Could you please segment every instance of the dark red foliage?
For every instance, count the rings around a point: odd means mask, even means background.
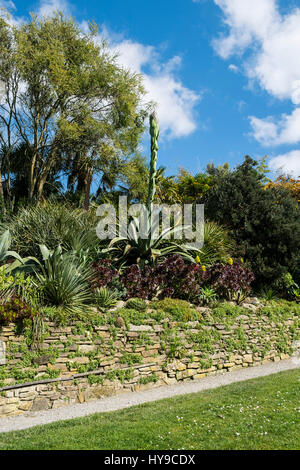
[[[94,272],[91,282],[92,288],[105,287],[109,285],[114,279],[118,277],[119,273],[112,265],[111,260],[107,259],[102,259],[97,261],[92,264],[92,268]]]
[[[154,296],[158,296],[162,298],[167,297],[172,297],[180,299],[192,300],[196,298],[201,286],[203,274],[198,264],[194,263],[190,264],[186,264],[181,256],[177,255],[172,255],[156,266],[151,268],[147,266],[142,270],[138,265],[134,265],[124,271],[121,280],[122,284],[126,287],[128,297],[138,297],[151,300]]]
[[[21,321],[27,319],[31,319],[31,321],[36,314],[37,316],[37,312],[23,300],[17,296],[12,296],[9,300],[0,306],[0,324],[6,324]]]
[[[127,298],[136,297],[143,299],[151,299],[157,294],[159,287],[159,280],[157,277],[155,272],[156,268],[152,268],[148,266],[142,269],[137,265],[132,265],[124,270],[121,278],[121,282],[127,290]]]
[[[247,267],[235,262],[232,265],[228,264],[216,264],[206,270],[204,283],[215,289],[215,290],[220,297],[230,298],[235,293],[241,290],[245,293],[249,293],[251,289],[251,284],[254,280],[254,274]]]
[[[172,255],[156,267],[156,274],[160,281],[161,290],[160,295],[162,297],[173,297],[193,301],[199,293],[202,281],[203,273],[198,264],[194,263],[190,264],[185,263],[182,257],[178,255]]]
[[[154,267],[146,266],[143,268],[138,265],[133,265],[125,269],[119,279],[121,283],[127,291],[127,298],[137,297],[143,299],[151,299],[155,297],[163,298],[168,297],[181,299],[196,302],[201,289],[204,285],[214,288],[217,293],[220,297],[230,298],[236,292],[240,290],[246,293],[250,292],[250,287],[251,283],[254,279],[253,273],[244,266],[234,262],[233,265],[227,264],[216,264],[204,271],[201,268],[198,263],[186,263],[182,257],[178,255],[172,255]],[[111,287],[117,279],[119,275],[118,271],[111,266],[110,260],[102,260],[93,264],[96,279],[92,281],[92,287]]]

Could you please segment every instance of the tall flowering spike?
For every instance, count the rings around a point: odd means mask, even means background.
[[[156,176],[157,172],[156,168],[157,164],[158,140],[159,136],[159,125],[157,117],[154,111],[150,116],[150,124],[151,146],[151,157],[150,164],[149,185],[147,203],[147,207],[151,215],[151,206],[152,206],[156,189]]]

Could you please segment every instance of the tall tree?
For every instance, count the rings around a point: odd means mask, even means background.
[[[83,190],[85,199],[85,209],[89,206],[90,189],[94,172],[103,170],[111,160],[119,159],[133,151],[137,145],[143,129],[143,119],[148,110],[142,103],[144,92],[140,76],[125,70],[117,64],[117,58],[110,53],[108,45],[104,42],[99,42],[96,29],[93,25],[86,35],[73,21],[58,13],[54,18],[39,19],[33,15],[29,22],[17,27],[12,27],[3,21],[1,30],[5,38],[10,39],[13,47],[10,55],[3,60],[4,52],[0,49],[0,77],[7,84],[12,83],[17,91],[13,101],[6,99],[4,104],[6,113],[11,113],[14,132],[19,142],[27,146],[30,162],[27,175],[29,200],[42,197],[45,184],[54,167],[59,163],[61,167],[66,159],[76,176],[78,189]]]
[[[298,204],[287,189],[281,186],[276,186],[265,189],[263,182],[265,176],[257,168],[257,162],[246,156],[245,161],[232,172],[218,176],[207,196],[205,207],[206,217],[229,228],[232,239],[236,242],[236,255],[243,258],[250,263],[256,277],[256,286],[269,285],[289,271],[292,272],[295,268],[299,259],[300,243],[300,209]]]

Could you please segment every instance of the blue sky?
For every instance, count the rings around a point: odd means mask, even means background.
[[[267,154],[274,173],[280,169],[297,177],[300,173],[300,0],[153,0],[149,2],[138,0],[90,0],[86,2],[59,0],[43,0],[39,2],[24,0],[0,0],[0,5],[9,9],[14,19],[21,21],[31,10],[42,15],[48,15],[58,8],[74,17],[85,29],[87,20],[94,20],[99,26],[99,34],[107,37],[113,50],[120,54],[120,61],[123,65],[143,74],[149,98],[157,102],[161,129],[159,164],[166,166],[169,174],[174,174],[180,165],[195,173],[205,169],[207,163],[221,164],[228,161],[232,167],[242,162],[246,153],[258,159]],[[149,153],[146,140],[144,154]]]

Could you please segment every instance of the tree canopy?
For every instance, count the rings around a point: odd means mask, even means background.
[[[58,13],[52,18],[40,19],[33,15],[30,21],[19,26],[11,26],[2,18],[0,22],[0,79],[5,85],[5,94],[0,103],[0,114],[1,168],[6,180],[10,181],[12,174],[10,163],[10,156],[17,146],[22,144],[25,176],[27,184],[29,201],[42,198],[45,184],[55,167],[58,171],[66,169],[73,184],[85,193],[85,206],[88,207],[91,183],[94,174],[108,171],[111,166],[117,166],[119,162],[135,151],[144,129],[144,118],[150,106],[143,102],[145,92],[140,76],[121,67],[105,42],[98,40],[97,31],[92,25],[88,33],[84,33],[74,21]]]

